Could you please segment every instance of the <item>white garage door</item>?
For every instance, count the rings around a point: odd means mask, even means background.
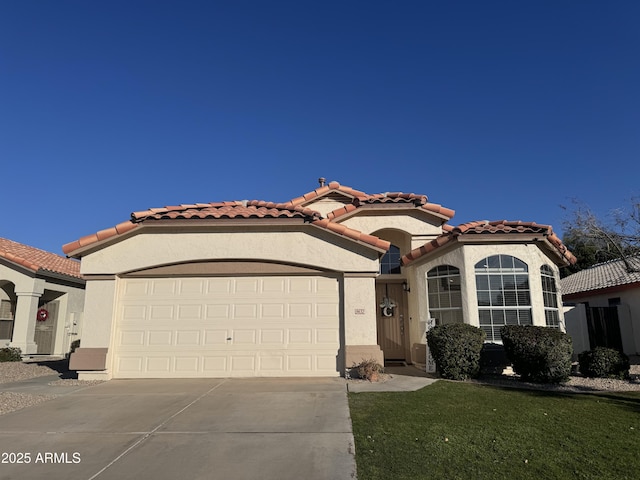
[[[338,376],[337,357],[339,346],[339,299],[337,279],[316,276],[298,277],[270,277],[130,279],[123,279],[118,303],[114,352],[114,378],[293,376]]]

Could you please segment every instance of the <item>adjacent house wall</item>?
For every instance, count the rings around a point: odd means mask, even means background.
[[[78,333],[81,327],[80,323],[84,306],[84,289],[80,282],[60,280],[56,278],[43,278],[38,276],[33,272],[17,266],[10,266],[0,263],[0,281],[8,282],[6,287],[10,289],[15,296],[12,300],[16,300],[13,333],[13,338],[9,346],[20,348],[24,355],[37,354],[37,346],[34,341],[37,311],[40,305],[49,297],[58,301],[58,315],[52,355],[65,355],[69,350],[70,343],[77,337],[72,333]]]
[[[623,289],[616,291],[609,291],[605,293],[591,292],[593,293],[585,292],[583,296],[572,295],[570,301],[573,304],[578,304],[587,303],[591,307],[608,307],[610,299],[620,298],[620,305],[618,309],[618,315],[623,343],[623,348],[626,354],[640,354],[640,288],[634,289]],[[586,315],[584,321],[586,325]]]

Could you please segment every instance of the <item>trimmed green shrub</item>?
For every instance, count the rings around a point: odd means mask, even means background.
[[[507,358],[511,361],[514,371],[521,376],[523,380],[540,383],[560,383],[568,380],[571,372],[572,357],[573,349],[571,337],[567,334],[553,328],[536,326],[506,325],[500,331]]]
[[[17,347],[6,347],[0,349],[0,362],[17,362],[22,361],[21,349]]]
[[[618,350],[604,347],[596,347],[595,349],[583,352],[577,356],[581,373],[587,377],[612,378],[625,379],[629,377],[630,362],[628,356]]]
[[[463,380],[477,377],[480,372],[480,356],[486,334],[480,329],[468,324],[456,323],[436,326],[427,332],[427,340],[430,351],[435,361],[437,369],[441,377],[456,380]]]

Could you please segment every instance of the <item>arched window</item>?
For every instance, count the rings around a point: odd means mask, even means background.
[[[527,264],[515,257],[501,254],[488,257],[475,264],[476,288],[477,292],[480,326],[486,333],[488,341],[501,341],[500,328],[505,325],[532,325],[532,314],[528,270]]]
[[[401,274],[400,258],[401,259],[400,251],[399,247],[392,244],[389,249],[384,255],[381,259],[380,264],[380,274]]]
[[[545,311],[546,326],[551,327],[560,328],[560,324],[558,304],[556,280],[553,270],[547,265],[543,265],[540,270]]]
[[[427,273],[427,284],[429,304],[429,308],[431,316],[439,320],[439,324],[459,323],[463,323],[460,272],[458,268],[448,265],[444,265],[433,268]]]

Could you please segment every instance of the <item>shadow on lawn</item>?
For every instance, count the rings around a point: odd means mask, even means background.
[[[502,379],[493,382],[481,379],[472,382],[478,384],[506,391],[518,390],[522,393],[539,397],[561,397],[570,398],[577,401],[584,400],[602,399],[608,403],[631,411],[635,413],[640,413],[640,391],[607,391],[599,390],[593,387],[583,386],[572,386],[541,384],[523,382],[516,378],[506,380]]]

